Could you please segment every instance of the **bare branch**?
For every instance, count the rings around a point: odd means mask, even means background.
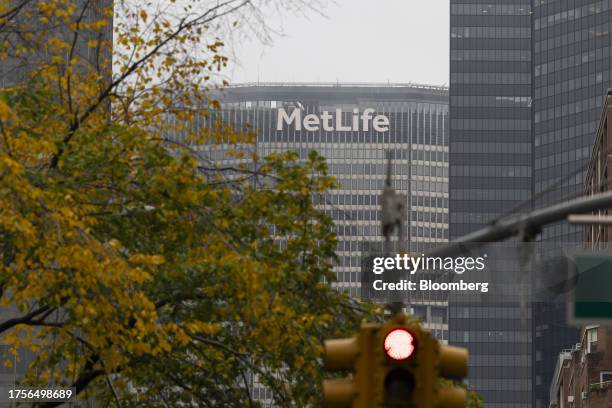
[[[31,0],[23,0],[14,7],[6,12],[2,14],[0,14],[0,20],[2,20],[2,23],[0,23],[0,30],[2,30],[9,21],[16,17],[27,4],[31,2]]]
[[[9,319],[0,324],[0,334],[20,324],[26,324],[31,323],[34,319],[38,317],[42,314],[44,316],[48,316],[47,312],[51,312],[55,310],[49,306],[43,306],[21,317]]]
[[[232,3],[236,3],[236,0],[230,0],[213,7],[200,16],[190,20],[185,17],[180,21],[176,30],[169,35],[157,44],[143,56],[135,62],[127,69],[107,86],[101,93],[93,104],[88,107],[78,119],[74,121],[65,137],[64,137],[58,150],[53,156],[50,163],[50,168],[56,169],[60,158],[64,152],[67,145],[74,136],[80,125],[83,122],[100,107],[118,85],[125,81],[129,77],[146,62],[159,53],[160,50],[188,29],[199,26],[208,24],[216,19],[234,12],[250,3],[250,0],[243,0],[236,6],[217,14],[213,14],[218,10]]]
[[[285,406],[291,406],[291,404],[282,390],[278,388],[275,379],[259,367],[250,361],[247,354],[236,351],[220,342],[197,335],[192,334],[191,337],[199,342],[213,346],[233,355],[238,358],[246,365],[262,377],[268,380],[268,385],[274,390],[276,395],[283,400]]]

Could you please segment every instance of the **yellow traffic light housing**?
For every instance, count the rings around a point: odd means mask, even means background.
[[[362,323],[359,333],[353,338],[328,340],[324,342],[325,358],[325,368],[329,370],[349,370],[353,372],[352,376],[346,378],[323,380],[323,406],[329,408],[370,407],[371,395],[371,378],[374,340],[374,336],[381,324]]]
[[[324,381],[323,386],[324,406],[330,408],[368,408],[377,407],[442,408],[465,408],[467,394],[463,388],[441,384],[440,378],[461,379],[467,375],[468,354],[466,349],[442,345],[426,330],[422,329],[417,323],[408,320],[406,316],[398,313],[384,324],[363,323],[358,334],[354,338],[329,340],[325,342],[325,368],[331,370],[351,370],[353,375],[345,378]]]
[[[444,345],[438,345],[437,368],[437,377],[459,380],[467,376],[468,358],[468,353],[466,349],[462,348]],[[465,389],[455,386],[439,387],[436,398],[436,406],[439,408],[461,408],[465,407],[467,398],[467,393]]]

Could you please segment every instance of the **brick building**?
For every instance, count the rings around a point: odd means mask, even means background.
[[[559,354],[550,389],[550,408],[612,408],[612,327],[593,325],[581,328],[580,341],[574,347]],[[612,146],[612,129],[608,125],[612,120],[612,90],[608,90],[603,102],[603,107],[597,129],[585,180],[585,195],[592,195],[612,190],[612,181],[608,178],[612,171],[612,162],[609,157]],[[611,237],[612,226],[601,224],[586,224],[584,231],[585,242],[594,249],[606,247]],[[605,217],[612,215],[609,209],[602,209],[593,214]]]
[[[612,174],[612,161],[610,157],[612,146],[612,128],[609,127],[609,123],[612,122],[612,89],[609,89],[604,101],[601,116],[596,135],[585,181],[585,191],[586,195],[592,195],[608,191],[612,189],[612,180],[609,179],[609,174]],[[601,224],[590,224],[585,229],[585,241],[592,244],[593,247],[599,247],[608,243],[612,232],[612,226]],[[607,216],[612,215],[609,209],[597,211],[596,215]]]
[[[575,345],[572,349],[561,352],[554,373],[550,390],[550,408],[612,408],[612,327],[594,326],[586,326],[581,331],[581,341]]]

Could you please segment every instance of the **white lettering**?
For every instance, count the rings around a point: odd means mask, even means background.
[[[339,131],[352,131],[351,126],[343,126],[342,123],[342,111],[339,109],[337,109],[336,112],[336,130]]]
[[[332,115],[327,111],[323,111],[321,115],[321,119],[323,122],[323,130],[328,131],[334,131],[334,129],[332,125],[331,124]]]
[[[385,132],[389,130],[389,120],[386,116],[382,115],[377,115],[373,120],[373,127],[375,131],[380,132]]]
[[[301,109],[294,109],[289,117],[284,109],[279,109],[277,119],[277,130],[280,131],[283,129],[283,121],[288,125],[295,121],[295,129],[299,131],[301,128]]]
[[[375,257],[373,260],[373,273],[375,274],[379,274],[383,273],[385,269],[382,267],[384,260],[384,258],[379,257]]]
[[[411,275],[416,273],[416,272],[420,267],[420,266],[422,259],[421,257],[411,257],[410,260],[412,264],[412,268],[410,272]]]
[[[384,115],[378,115],[373,117],[375,110],[371,108],[365,109],[361,114],[357,108],[353,109],[351,115],[347,116],[346,121],[343,121],[342,110],[338,108],[335,112],[335,119],[333,114],[328,111],[323,111],[318,114],[308,114],[303,116],[302,109],[293,109],[289,114],[285,109],[281,108],[277,110],[277,122],[276,131],[282,131],[285,125],[289,126],[293,125],[295,130],[299,131],[303,128],[307,131],[318,131],[322,129],[329,132],[334,131],[342,132],[355,131],[369,131],[371,122],[372,129],[376,132],[380,133],[389,131],[390,119]]]
[[[304,125],[304,129],[308,131],[315,131],[319,130],[319,127],[320,123],[319,119],[316,115],[312,114],[309,114],[304,117],[303,123]]]
[[[367,131],[370,129],[369,128],[368,124],[374,111],[374,109],[368,108],[369,109],[365,109],[361,117],[362,117],[362,125],[363,131]]]

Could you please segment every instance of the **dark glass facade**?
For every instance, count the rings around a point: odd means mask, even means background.
[[[612,22],[612,0],[581,0],[567,1],[535,0],[533,32],[534,60],[534,183],[535,205],[540,206],[569,199],[583,194],[587,162],[591,152],[604,97],[611,82],[611,63],[610,30]],[[566,222],[548,227],[543,231],[542,239],[547,240],[578,242],[582,240],[582,228],[570,227]]]
[[[611,83],[610,26],[612,19],[612,2],[608,0],[511,0],[467,1],[451,0],[450,101],[450,238],[456,238],[479,228],[502,214],[545,206],[582,195],[587,162],[592,146],[603,99]],[[548,390],[558,352],[576,342],[578,332],[565,326],[565,310],[561,304],[534,303],[523,327],[531,333],[531,350],[515,350],[517,361],[522,361],[524,353],[530,354],[530,399],[516,401],[501,389],[497,391],[487,378],[502,370],[481,370],[473,363],[469,381],[487,397],[487,405],[548,407]],[[581,242],[583,230],[560,223],[543,229],[540,239],[551,242]],[[449,325],[451,339],[470,338],[471,330],[465,330],[466,321],[451,309]],[[487,352],[504,353],[503,347],[474,343],[470,347],[476,355]],[[464,309],[463,314],[480,320],[475,326],[499,324]],[[500,305],[485,305],[494,309]]]
[[[532,146],[531,139],[531,6],[529,1],[485,1],[468,3],[452,0],[451,4],[450,29],[450,109],[451,123],[449,192],[451,219],[450,235],[452,239],[466,234],[483,226],[490,220],[531,197]]]
[[[534,192],[534,206],[539,207],[584,195],[584,185],[589,156],[592,150],[604,98],[611,83],[610,27],[612,20],[612,0],[593,0],[535,0],[533,19],[533,74]],[[548,406],[549,387],[558,353],[578,342],[579,334],[576,329],[568,329],[565,325],[565,310],[561,304],[539,304],[534,307],[534,365],[535,403],[537,408]],[[542,240],[553,242],[582,242],[583,229],[563,222],[546,227],[542,232]]]
[[[449,176],[450,238],[456,238],[483,227],[493,219],[532,197],[532,147],[531,124],[532,89],[531,76],[531,1],[450,1],[450,171]],[[470,353],[468,385],[483,396],[487,407],[498,408],[532,407],[533,380],[531,310],[522,310],[518,305],[477,303],[451,305],[449,322],[450,344],[468,348]]]

